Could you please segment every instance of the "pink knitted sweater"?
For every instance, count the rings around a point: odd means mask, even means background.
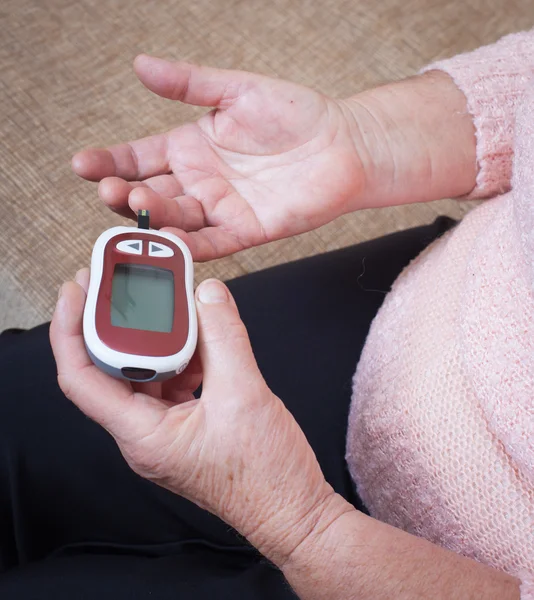
[[[427,67],[447,71],[466,96],[476,126],[479,173],[473,197],[492,197],[470,213],[456,228],[438,240],[406,268],[395,283],[373,323],[354,380],[353,398],[349,422],[347,460],[360,494],[373,516],[452,550],[520,577],[522,600],[534,600],[534,31],[505,37],[495,45]]]

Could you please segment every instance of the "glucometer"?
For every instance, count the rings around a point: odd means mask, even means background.
[[[171,378],[185,369],[195,351],[197,340],[197,320],[193,289],[193,261],[187,245],[176,236],[165,232],[149,230],[149,211],[138,211],[138,227],[114,227],[101,234],[94,245],[91,262],[90,281],[83,318],[83,332],[87,350],[94,364],[107,373],[115,377],[132,381],[160,381]]]

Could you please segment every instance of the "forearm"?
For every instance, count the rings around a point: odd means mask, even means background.
[[[436,546],[427,541],[372,519],[355,510],[337,495],[330,508],[324,510],[306,537],[287,555],[282,548],[274,551],[272,556],[301,600],[344,600],[348,599],[375,600],[430,598],[434,600],[451,599],[457,600],[479,598],[487,600],[519,600],[519,581],[512,577]]]
[[[433,71],[425,74],[363,92],[345,101],[353,119],[353,132],[356,147],[364,147],[366,152],[360,152],[367,177],[367,187],[373,190],[373,195],[367,199],[366,207],[373,207],[434,200],[442,198],[468,195],[475,186],[477,173],[475,129],[472,118],[468,111],[466,98],[448,75],[439,71]],[[378,126],[383,135],[375,135]]]

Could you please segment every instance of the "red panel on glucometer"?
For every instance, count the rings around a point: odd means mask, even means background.
[[[189,329],[188,304],[185,283],[185,262],[181,249],[171,241],[140,230],[130,233],[119,234],[108,241],[104,250],[103,271],[96,307],[95,323],[98,336],[111,349],[124,353],[145,356],[169,356],[177,353],[186,345]],[[126,244],[126,252],[119,250],[117,244],[133,240],[131,245]],[[149,256],[149,242],[153,242],[153,255]],[[172,256],[168,256],[167,248],[172,249]],[[157,256],[158,251],[166,256]],[[117,307],[119,297],[121,306]],[[152,293],[152,297],[146,295]]]

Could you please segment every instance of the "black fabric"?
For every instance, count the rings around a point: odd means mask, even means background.
[[[11,330],[0,335],[0,376],[3,384],[0,405],[0,597],[4,599],[114,599],[203,600],[208,598],[257,600],[294,598],[293,594],[279,572],[224,523],[189,502],[138,477],[128,469],[110,435],[88,419],[62,395],[57,386],[55,366],[48,339],[48,324],[26,332]],[[327,479],[336,490],[361,510],[365,510],[354,491],[344,460],[345,435],[353,374],[371,322],[396,276],[426,245],[453,225],[451,219],[441,218],[431,225],[395,234],[357,246],[269,269],[228,282],[250,335],[258,363],[270,387],[281,397],[298,420],[315,452]]]

